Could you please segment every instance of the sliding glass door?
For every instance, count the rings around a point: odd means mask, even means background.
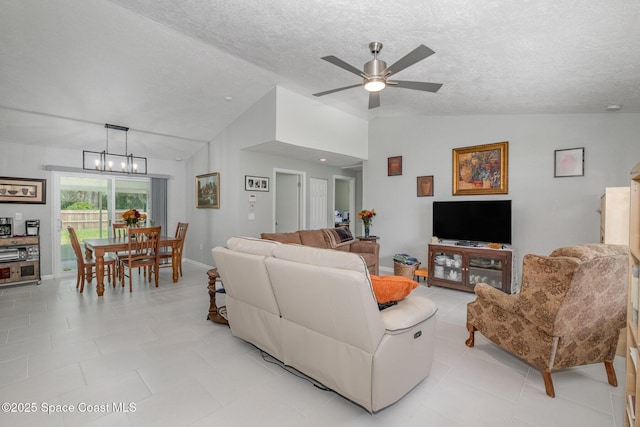
[[[54,174],[53,202],[55,211],[57,215],[57,225],[54,235],[54,266],[53,271],[55,278],[76,272],[76,258],[70,243],[67,227],[71,226],[75,229],[81,244],[84,239],[109,237],[112,233],[111,223],[122,222],[122,213],[129,209],[135,209],[150,214],[150,180],[146,178],[137,178],[115,177],[90,174],[82,174],[58,172]]]

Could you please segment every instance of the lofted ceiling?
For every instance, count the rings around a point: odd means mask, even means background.
[[[367,110],[367,93],[359,87],[314,99],[365,119],[403,115],[601,113],[610,104],[622,104],[622,112],[640,113],[640,3],[635,0],[530,0],[517,2],[506,0],[363,1],[201,0],[0,0],[0,141],[101,151],[105,144],[104,122],[130,127],[128,146],[133,154],[165,159],[189,158],[277,84],[306,96],[322,91],[358,83],[354,75],[319,58],[332,54],[360,69],[371,57],[367,46],[372,40],[384,43],[380,58],[391,64],[422,43],[437,53],[396,75],[398,79],[444,83],[437,94],[389,87],[381,93],[381,108]],[[287,152],[277,145],[257,147],[260,151]],[[336,165],[353,164],[353,159],[334,158],[330,161]],[[310,157],[310,152],[288,151],[291,156]]]

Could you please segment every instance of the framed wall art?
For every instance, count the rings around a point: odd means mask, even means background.
[[[245,178],[245,191],[260,191],[269,192],[269,178],[265,177],[250,176],[246,175]]]
[[[42,204],[46,204],[46,179],[41,179],[15,178],[9,177],[0,177],[0,203]]]
[[[417,197],[433,196],[433,176],[421,176],[417,178]]]
[[[508,141],[498,143],[473,146],[453,149],[453,195],[473,195],[508,194]]]
[[[394,157],[389,157],[388,160],[388,176],[398,176],[402,175],[402,156],[396,156]]]
[[[563,177],[584,176],[584,147],[579,148],[554,150],[554,177]]]
[[[220,208],[220,174],[217,172],[213,173],[196,176],[196,208]]]

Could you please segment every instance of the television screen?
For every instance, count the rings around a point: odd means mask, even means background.
[[[433,202],[433,235],[440,239],[476,242],[489,242],[505,244],[511,244],[511,200],[497,200],[492,201],[451,201]]]

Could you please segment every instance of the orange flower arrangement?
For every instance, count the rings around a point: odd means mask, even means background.
[[[129,209],[122,214],[122,217],[127,225],[130,227],[142,225],[147,219],[147,215],[137,210],[133,209]]]
[[[373,217],[376,216],[376,212],[374,208],[370,210],[363,210],[358,213],[358,219],[363,221],[363,224],[366,230],[369,228],[372,222]]]

